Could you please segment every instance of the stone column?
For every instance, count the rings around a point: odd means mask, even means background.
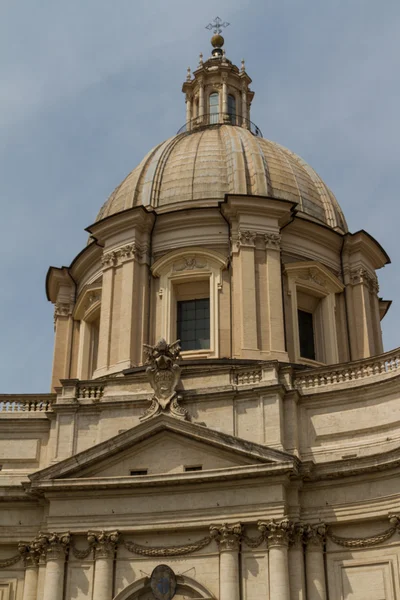
[[[242,528],[240,524],[232,525],[225,524],[218,526],[210,526],[210,534],[215,538],[218,544],[220,552],[220,600],[239,600],[240,596],[239,563],[239,549],[242,532]]]
[[[305,585],[304,543],[304,538],[305,526],[301,523],[296,523],[294,526],[293,532],[290,539],[289,552],[289,571],[290,593],[290,600],[306,600]]]
[[[229,120],[228,111],[228,102],[227,85],[227,81],[226,83],[227,78],[225,74],[222,77],[222,110],[223,116],[222,114],[222,119],[220,119],[221,122],[225,122]]]
[[[203,117],[204,115],[204,84],[201,80],[200,82],[199,91],[199,117]]]
[[[94,376],[97,377],[105,374],[109,366],[110,348],[110,343],[112,323],[113,298],[114,290],[114,267],[117,259],[115,251],[111,251],[103,254],[102,261],[103,270],[102,283],[102,297],[100,319],[99,341],[97,367]]]
[[[119,535],[119,531],[107,532],[88,532],[88,542],[94,546],[95,566],[93,592],[93,597],[97,600],[112,600],[113,592],[113,566],[116,546],[118,541]]]
[[[264,535],[267,541],[269,550],[269,570],[270,598],[276,600],[290,600],[289,576],[288,561],[288,548],[289,542],[293,529],[293,524],[287,518],[280,521],[260,522],[259,529]]]
[[[305,532],[306,552],[306,571],[307,593],[307,600],[326,600],[326,584],[324,558],[324,549],[326,534],[326,527],[323,523],[307,527]]]
[[[249,128],[247,109],[247,91],[245,86],[243,86],[242,91],[242,117],[243,121],[242,123],[243,127]]]
[[[23,557],[25,570],[24,586],[23,591],[23,600],[37,600],[39,561],[40,554],[35,546],[34,542],[28,545],[24,544],[19,544],[19,551]]]
[[[70,533],[62,534],[49,533],[51,534],[41,534],[38,539],[46,557],[46,568],[44,585],[43,600],[63,600],[64,590],[64,577],[65,561],[70,541]]]
[[[192,109],[192,105],[190,96],[187,93],[186,98],[186,127],[187,131],[190,131],[191,129]]]

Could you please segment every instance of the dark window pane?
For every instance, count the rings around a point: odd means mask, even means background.
[[[177,336],[181,341],[182,350],[191,350],[208,349],[210,346],[210,303],[209,298],[186,301],[178,301],[177,306]]]
[[[299,337],[300,345],[300,353],[301,357],[310,359],[315,360],[314,328],[313,325],[313,314],[305,311],[298,310]]]

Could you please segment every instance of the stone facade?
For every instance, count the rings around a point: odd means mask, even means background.
[[[175,573],[176,599],[255,600],[400,600],[400,509],[399,494],[400,350],[383,353],[380,323],[391,303],[379,298],[376,271],[390,260],[379,244],[364,231],[349,233],[336,199],[311,168],[290,152],[262,139],[250,120],[251,78],[227,59],[216,36],[212,58],[202,61],[185,83],[187,129],[153,150],[110,197],[90,230],[91,240],[68,268],[50,268],[46,282],[48,298],[55,304],[55,343],[51,394],[0,396],[1,503],[0,520],[0,599],[7,600],[144,600],[154,598],[153,569],[165,564]],[[181,351],[177,338],[177,301],[209,298],[210,338],[208,348]],[[299,310],[313,314],[315,357],[303,357],[299,331]],[[212,94],[219,93],[217,116],[210,117],[206,107]]]

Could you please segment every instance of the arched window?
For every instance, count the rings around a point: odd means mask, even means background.
[[[218,123],[219,119],[219,95],[216,91],[209,96],[209,112],[210,116],[209,120],[210,124],[213,124]]]
[[[232,95],[228,95],[228,112],[231,124],[236,124],[236,100],[234,96]]]

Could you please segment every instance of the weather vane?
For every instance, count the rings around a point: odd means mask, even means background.
[[[225,28],[231,24],[227,22],[223,22],[221,18],[217,16],[214,20],[214,22],[208,24],[206,27],[209,30],[214,30],[214,34],[221,34],[222,32],[222,28]]]

